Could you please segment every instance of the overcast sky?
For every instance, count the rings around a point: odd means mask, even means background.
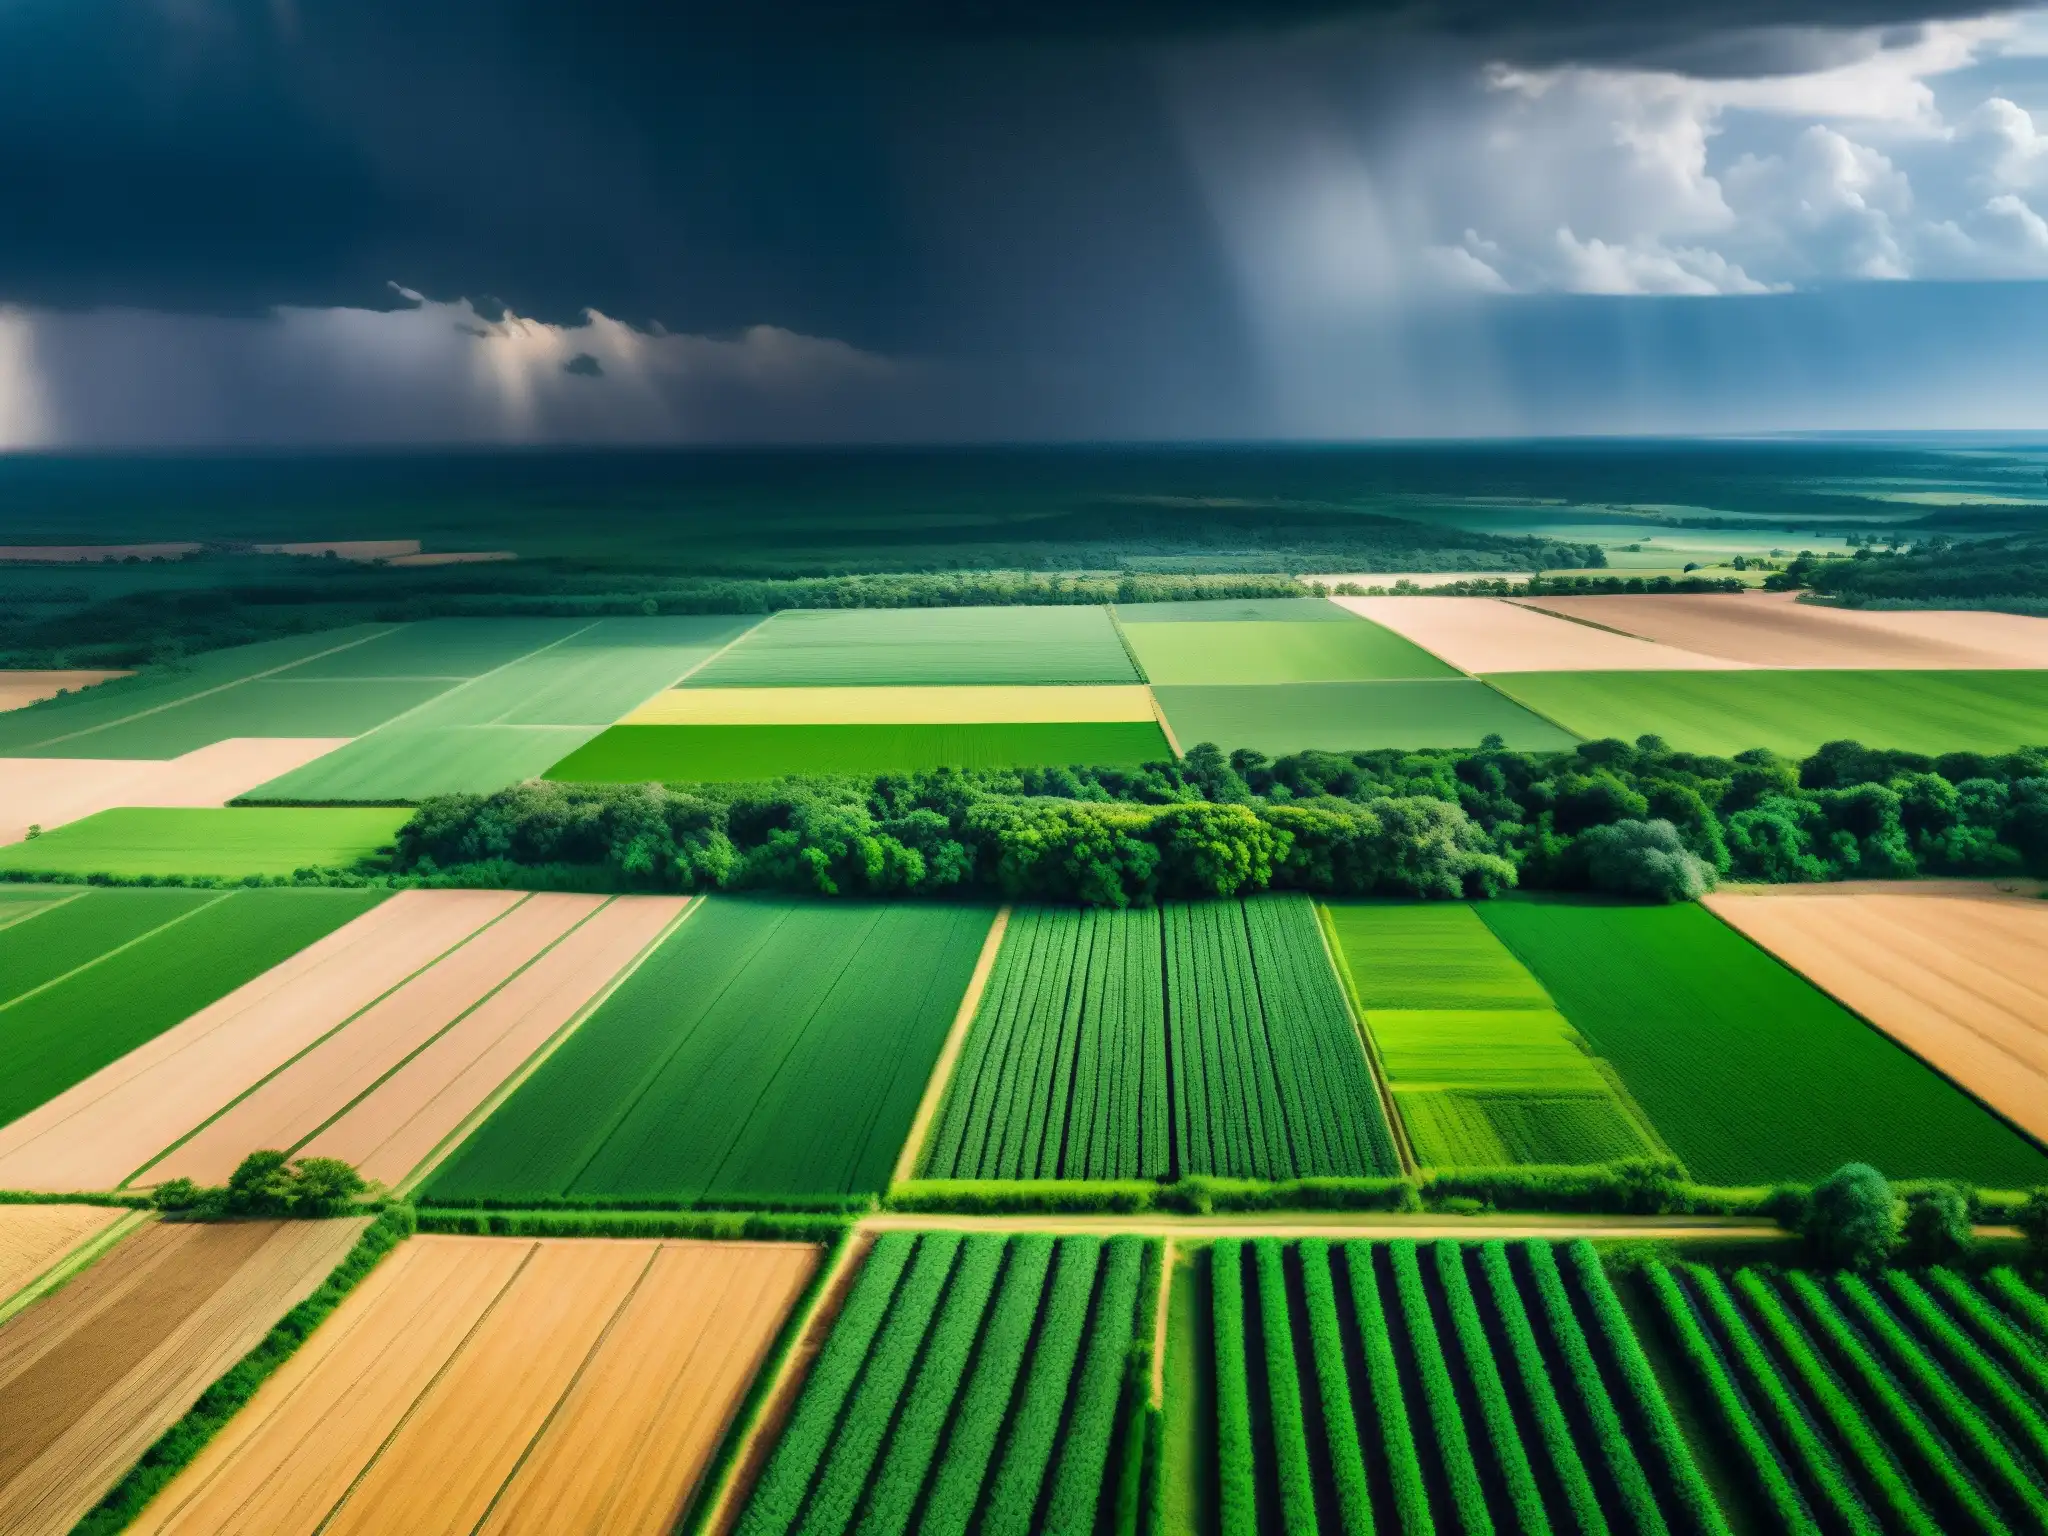
[[[781,0],[649,7],[508,0],[0,0],[0,447],[430,442],[1231,438],[2048,426],[2048,11],[1933,14],[1904,0],[1370,4],[1212,0],[990,0],[966,27],[938,0]]]

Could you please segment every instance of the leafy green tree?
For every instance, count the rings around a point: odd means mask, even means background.
[[[1898,1244],[1901,1226],[1891,1186],[1875,1168],[1861,1163],[1845,1164],[1814,1188],[1806,1211],[1802,1233],[1817,1260],[1826,1266],[1861,1270],[1881,1267]]]
[[[1583,866],[1586,883],[1596,890],[1663,902],[1697,899],[1715,885],[1715,868],[1688,848],[1671,822],[1663,820],[1628,821],[1590,828],[1574,839],[1570,855]]]
[[[1967,1255],[1974,1241],[1968,1193],[1953,1185],[1944,1183],[1913,1190],[1907,1195],[1898,1256],[1902,1262],[1915,1267],[1932,1267],[1955,1264]]]

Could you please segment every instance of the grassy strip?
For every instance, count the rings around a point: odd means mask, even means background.
[[[1373,1262],[1373,1244],[1363,1242],[1347,1243],[1345,1254],[1375,1417],[1380,1425],[1400,1528],[1409,1534],[1433,1531],[1430,1503],[1417,1446],[1400,1384],[1398,1364]]]
[[[1752,1271],[1737,1273],[1734,1285],[1800,1380],[1807,1397],[1839,1441],[1848,1447],[1867,1485],[1876,1491],[1879,1508],[1874,1512],[1891,1525],[1919,1536],[1942,1536],[1942,1529],[1905,1479],[1863,1413],[1819,1355],[1780,1297]],[[1709,1287],[1707,1271],[1694,1271],[1703,1293],[1711,1297],[1718,1289],[1718,1279]],[[1727,1326],[1732,1339],[1748,1325],[1731,1314]]]
[[[1898,1445],[1909,1449],[1924,1471],[1941,1487],[1951,1507],[1964,1515],[1971,1527],[1992,1533],[2006,1529],[2003,1520],[1945,1446],[1917,1405],[1908,1399],[1829,1296],[1808,1274],[1794,1272],[1786,1278],[1806,1320],[1819,1332],[1839,1369],[1855,1381],[1889,1426]]]
[[[1485,1243],[1480,1249],[1482,1269],[1552,1466],[1564,1490],[1576,1530],[1583,1536],[1606,1536],[1608,1526],[1592,1482],[1586,1470],[1510,1266],[1506,1244],[1497,1240]]]
[[[1346,1368],[1344,1345],[1331,1268],[1331,1246],[1327,1241],[1307,1240],[1299,1245],[1312,1350],[1343,1536],[1373,1536],[1375,1528],[1370,1503],[1370,1491],[1357,1431],[1357,1421]]]
[[[1669,1530],[1649,1481],[1635,1453],[1630,1435],[1607,1391],[1588,1340],[1570,1302],[1550,1243],[1529,1243],[1524,1249],[1553,1337],[1591,1423],[1595,1437],[1637,1530],[1648,1536],[1661,1536]]]
[[[1568,1245],[1568,1257],[1592,1309],[1595,1323],[1620,1373],[1630,1399],[1631,1418],[1646,1429],[1659,1458],[1667,1487],[1686,1512],[1691,1528],[1710,1536],[1732,1536],[1718,1503],[1695,1460],[1621,1302],[1612,1287],[1596,1250],[1588,1240],[1580,1239]]]
[[[1285,1279],[1285,1249],[1280,1241],[1263,1238],[1252,1243],[1259,1301],[1259,1324],[1265,1355],[1281,1523],[1287,1532],[1311,1532],[1317,1529],[1315,1494]]]
[[[989,1536],[1033,1531],[1039,1496],[1061,1428],[1069,1387],[1080,1352],[1104,1245],[1100,1238],[1070,1237],[1060,1240],[1055,1273],[1021,1395],[1012,1418],[1008,1440],[992,1478],[980,1529]],[[1136,1263],[1132,1262],[1130,1284],[1135,1284]]]
[[[850,1221],[839,1217],[769,1212],[681,1212],[520,1210],[473,1212],[430,1209],[417,1212],[417,1230],[428,1233],[483,1236],[654,1238],[836,1242],[851,1229]]]
[[[203,1392],[187,1413],[161,1436],[74,1529],[74,1536],[97,1536],[127,1528],[159,1491],[182,1471],[382,1259],[414,1230],[413,1213],[407,1205],[389,1205],[363,1233],[355,1246],[315,1292],[288,1312],[252,1351]]]
[[[44,1270],[10,1294],[0,1296],[0,1323],[62,1288],[150,1219],[146,1212],[132,1210],[65,1253]]]
[[[1981,1338],[1997,1351],[2006,1369],[2028,1384],[2040,1400],[2048,1404],[2048,1347],[2029,1338],[1965,1280],[1950,1270],[1934,1269],[1926,1277]]]
[[[844,1403],[850,1395],[919,1239],[913,1234],[886,1233],[877,1239],[849,1298],[806,1381],[793,1416],[754,1489],[738,1527],[741,1536],[765,1536],[790,1530],[797,1520],[814,1475],[831,1442]]]
[[[1808,1513],[1796,1487],[1694,1311],[1693,1304],[1667,1267],[1653,1264],[1644,1271],[1646,1281],[1686,1362],[1713,1400],[1722,1426],[1759,1482],[1771,1511],[1774,1529],[1803,1536],[1821,1536],[1821,1528]],[[1850,1527],[1859,1536],[1881,1536],[1866,1519],[1855,1520]],[[1809,1434],[1799,1448],[1810,1457],[1816,1448]],[[1784,1401],[1780,1384],[1777,1401]]]
[[[1426,1405],[1461,1528],[1471,1536],[1484,1536],[1494,1529],[1485,1493],[1463,1421],[1455,1389],[1427,1297],[1416,1242],[1397,1239],[1386,1244],[1402,1315],[1421,1381]]]
[[[1101,1291],[1080,1372],[1071,1395],[1071,1407],[1049,1492],[1043,1528],[1052,1531],[1092,1531],[1102,1498],[1105,1474],[1131,1358],[1132,1332],[1136,1316],[1147,1249],[1158,1246],[1135,1236],[1109,1240]]]
[[[2048,1497],[2037,1487],[1990,1422],[1952,1378],[1935,1364],[1918,1340],[1911,1335],[1861,1277],[1845,1274],[1836,1282],[1839,1295],[1899,1376],[1909,1383],[1921,1408],[1939,1420],[1947,1438],[1975,1463],[1980,1475],[2031,1514],[2036,1528],[2048,1530]],[[1992,1383],[1982,1380],[1974,1385],[1988,1390]]]
[[[919,1526],[924,1536],[961,1536],[971,1523],[1039,1310],[1056,1243],[1051,1237],[1034,1235],[1015,1238],[1010,1245],[1007,1268],[981,1339],[980,1354],[946,1438],[946,1451],[934,1477]]]
[[[1243,1242],[1234,1239],[1217,1241],[1210,1251],[1215,1350],[1219,1520],[1220,1536],[1253,1536],[1259,1529],[1245,1334],[1242,1276]]]
[[[1468,1379],[1479,1405],[1489,1441],[1502,1474],[1520,1531],[1526,1536],[1546,1536],[1551,1527],[1520,1431],[1466,1274],[1462,1247],[1455,1241],[1442,1240],[1433,1245],[1439,1278]]]

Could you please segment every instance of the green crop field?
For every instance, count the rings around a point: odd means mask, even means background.
[[[766,1463],[737,1527],[741,1536],[837,1536],[843,1532],[1005,1536],[1097,1530],[1099,1512],[1121,1504],[1144,1450],[1142,1382],[1126,1369],[1134,1343],[1150,1337],[1159,1251],[1141,1238],[895,1232],[878,1238],[806,1379],[794,1412]]]
[[[555,635],[512,661],[455,683],[351,744],[249,792],[252,800],[416,800],[436,793],[493,791],[537,776],[651,696],[665,689],[756,622],[750,618],[709,616],[606,619],[530,632],[528,638]],[[450,636],[445,660],[429,643],[440,625],[418,625],[404,655],[423,667],[474,667],[500,653],[484,646],[482,637]]]
[[[0,932],[0,1057],[9,1065],[0,1075],[0,1124],[8,1123],[378,904],[384,891],[276,888],[225,892],[151,889],[96,890]]]
[[[1173,755],[1156,721],[931,724],[931,723],[820,725],[623,725],[613,727],[548,768],[546,778],[574,782],[711,782],[753,780],[791,774],[864,776],[918,772],[944,766],[971,768],[1083,765],[1131,765],[1169,760]]]
[[[1029,684],[1133,683],[1140,680],[1104,608],[1077,606],[821,610],[787,610],[774,615],[688,680],[687,687],[720,687],[1010,683]]]
[[[448,684],[472,680],[509,666],[530,653],[562,643],[597,622],[584,618],[438,618],[402,625],[362,645],[323,654],[291,668],[284,676],[296,682],[414,678]]]
[[[1207,1328],[1213,1342],[1208,1379],[1184,1396],[1207,1404],[1214,1427],[1214,1454],[1194,1468],[1168,1463],[1195,1487],[1167,1490],[1165,1503],[1209,1515],[1195,1526],[1225,1533],[1282,1532],[1631,1532],[1729,1536],[1718,1499],[1592,1245],[1323,1242],[1220,1240],[1209,1249],[1209,1316],[1174,1319]]]
[[[1471,909],[1463,904],[1399,904],[1337,903],[1324,907],[1334,950],[1373,1040],[1380,1064],[1420,1166],[1441,1168],[1608,1162],[1656,1155],[1659,1150],[1610,1066],[1598,1058],[1556,1010],[1544,989]]]
[[[2005,1532],[2048,1528],[2048,1301],[2007,1268],[1970,1278],[1945,1269],[1868,1275],[1742,1270],[1731,1276],[1697,1266],[1652,1264],[1641,1277],[1643,1307],[1674,1343],[1674,1365],[1729,1450],[1731,1479],[1748,1492],[1754,1529],[1801,1531]]]
[[[1187,1172],[1263,1178],[1394,1173],[1399,1167],[1370,1074],[1304,897],[1269,897],[1246,901],[1172,905],[1155,911],[1022,909],[1014,915],[923,1161],[934,1178],[1159,1178]]]
[[[1868,1162],[1894,1178],[1956,1178],[1995,1188],[2023,1188],[2048,1180],[2048,1154],[1989,1113],[1947,1080],[1695,904],[1649,907],[1518,900],[1484,903],[1476,910],[1544,986],[1568,1020],[1613,1067],[1673,1153],[1703,1182],[1736,1185],[1818,1180],[1848,1161]]]
[[[1853,739],[1870,746],[1937,754],[1967,750],[1996,753],[2048,742],[2048,671],[1787,671],[1759,669],[1736,671],[1509,674],[1491,677],[1494,686],[1583,737],[1633,740],[1644,733],[1658,735],[1679,750],[1726,755],[1760,746],[1793,757],[1806,756],[1830,740]]]
[[[1474,678],[1429,680],[1214,686],[1157,685],[1154,691],[1183,750],[1208,741],[1229,750],[1244,747],[1275,756],[1309,749],[1338,752],[1387,747],[1475,747],[1489,734],[1499,734],[1511,750],[1569,750],[1577,739]]]
[[[1243,622],[1288,623],[1313,622],[1352,624],[1362,622],[1358,616],[1325,598],[1308,596],[1296,598],[1243,598],[1115,604],[1114,611],[1120,624],[1207,622]]]
[[[57,828],[27,842],[0,847],[0,872],[127,876],[174,875],[237,878],[253,875],[289,875],[302,868],[347,867],[391,844],[411,812],[392,808],[120,808],[107,810]]]
[[[1262,684],[1462,677],[1458,671],[1406,639],[1364,619],[1354,618],[1349,624],[1277,622],[1153,622],[1129,627],[1125,634],[1149,680],[1156,684],[1209,685]]]
[[[992,919],[986,907],[710,898],[449,1158],[430,1183],[429,1199],[596,1197],[679,1199],[841,1195],[885,1186]]]

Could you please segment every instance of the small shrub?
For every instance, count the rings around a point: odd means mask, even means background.
[[[1954,1264],[1966,1256],[1974,1242],[1968,1193],[1955,1185],[1937,1184],[1908,1193],[1899,1251],[1899,1260],[1912,1267],[1936,1267]]]

